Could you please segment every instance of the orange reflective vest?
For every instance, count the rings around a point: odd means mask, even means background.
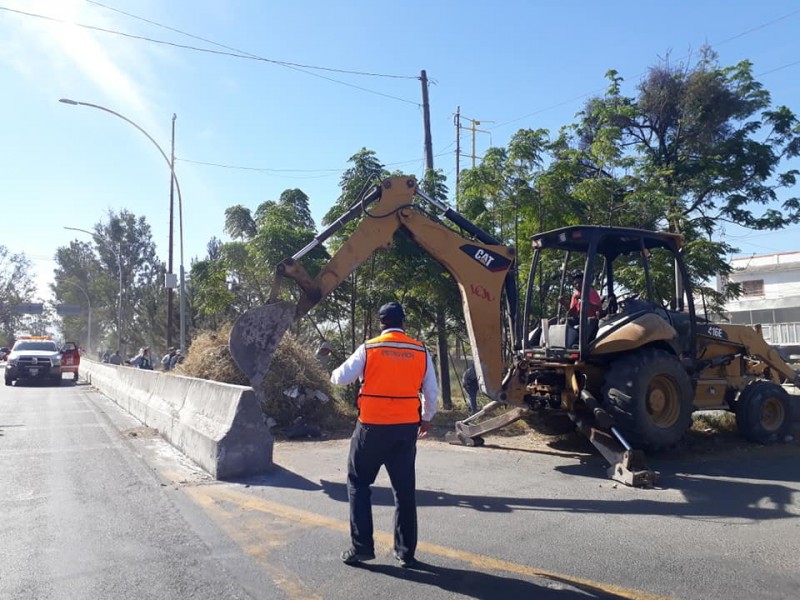
[[[365,343],[366,361],[364,372],[364,382],[358,395],[359,421],[369,424],[407,424],[420,422],[421,406],[419,393],[427,365],[427,350],[423,344],[400,331],[389,331]]]

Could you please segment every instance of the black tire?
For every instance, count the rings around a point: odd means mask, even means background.
[[[13,382],[13,381],[11,378],[5,377],[5,385],[7,386],[11,386]]]
[[[748,385],[740,394],[736,404],[736,417],[737,427],[741,435],[750,441],[762,444],[770,444],[784,441],[790,432],[792,424],[791,402],[788,392],[776,383],[765,381],[757,381]]]
[[[738,412],[738,407],[742,404],[746,404],[753,392],[758,390],[758,384],[764,382],[758,381],[752,382],[745,386],[742,390],[738,391],[738,394],[734,392],[735,394],[732,402],[729,401],[728,403],[734,413]]]
[[[651,348],[623,356],[612,363],[606,375],[603,391],[605,406],[614,420],[614,425],[632,446],[649,451],[658,451],[674,446],[691,426],[692,420],[694,394],[690,378],[680,363],[677,357],[665,351]]]

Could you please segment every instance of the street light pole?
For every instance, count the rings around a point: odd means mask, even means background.
[[[119,287],[117,307],[117,350],[121,352],[121,346],[122,304],[123,287],[121,253],[121,243],[118,242],[116,255],[118,268],[119,283]],[[96,241],[104,243],[106,247],[114,251],[111,241],[91,231],[79,228],[65,226],[64,228],[68,230],[79,231],[87,234],[93,237]],[[88,302],[88,294],[87,299]]]
[[[167,273],[171,276],[173,272],[173,251],[174,243],[173,239],[174,223],[174,201],[175,179],[174,172],[175,150],[175,127],[176,115],[173,113],[172,122],[171,149],[170,162],[170,195],[169,218],[169,233],[168,260]],[[167,348],[172,349],[173,297],[171,282],[167,286]]]
[[[87,300],[88,313],[87,322],[87,351],[91,356],[91,331],[92,327],[91,312],[91,302],[88,294],[82,287],[75,283],[69,280],[62,280],[61,283],[65,283],[73,286],[80,290],[83,293]]]
[[[97,109],[113,115],[127,122],[143,134],[158,150],[167,163],[171,174],[171,183],[170,212],[172,216],[172,183],[177,192],[179,209],[180,245],[180,280],[179,284],[180,302],[180,342],[182,354],[186,352],[185,337],[185,300],[183,240],[182,197],[178,179],[175,174],[174,163],[174,123],[177,116],[173,115],[173,137],[172,160],[154,138],[140,126],[130,119],[115,111],[105,107],[91,103],[62,98],[59,102],[75,106],[85,106]],[[170,225],[170,258],[172,250],[172,225]]]

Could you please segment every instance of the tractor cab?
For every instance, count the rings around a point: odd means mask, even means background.
[[[525,357],[570,362],[585,362],[594,356],[612,354],[655,342],[666,346],[677,355],[691,355],[695,318],[690,286],[680,251],[683,239],[679,235],[626,228],[594,226],[573,226],[532,236],[534,252],[522,325],[528,333],[523,339]]]

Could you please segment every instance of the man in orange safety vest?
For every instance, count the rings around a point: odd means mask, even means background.
[[[417,527],[415,469],[416,439],[426,435],[437,408],[438,385],[431,357],[425,345],[405,334],[404,327],[405,316],[402,306],[395,301],[382,306],[379,311],[381,334],[363,344],[339,367],[332,372],[331,381],[335,384],[350,384],[360,378],[363,382],[358,397],[359,416],[351,441],[348,463],[348,480],[347,485],[350,508],[351,547],[343,552],[341,557],[345,564],[351,565],[375,558],[370,487],[374,482],[381,466],[385,466],[394,492],[395,502],[394,531],[394,556],[404,568],[413,568],[416,563]]]

